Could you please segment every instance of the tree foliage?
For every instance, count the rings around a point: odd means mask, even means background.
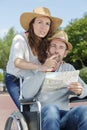
[[[81,69],[80,72],[80,76],[85,82],[86,84],[87,82],[87,67],[85,67]]]
[[[80,69],[84,67],[85,66],[87,66],[87,14],[86,14],[80,19],[75,19],[70,21],[69,25],[64,28],[65,32],[68,34],[69,40],[72,44],[73,46],[73,50],[71,51],[66,59],[67,62],[71,63],[76,67],[74,68]],[[12,42],[12,40],[15,34],[15,32],[14,28],[10,28],[12,29],[9,29],[8,33],[1,39],[0,40],[0,68],[1,68],[5,69],[6,67],[7,62],[8,60],[10,49]]]
[[[12,40],[15,34],[15,32],[13,28],[11,28],[8,32],[3,38],[4,39],[0,39],[0,68],[1,68],[5,69],[6,67],[7,62],[8,60],[10,49],[12,42]]]
[[[87,66],[87,14],[82,17],[84,18],[72,20],[71,21],[68,26],[64,29],[67,33],[69,38],[69,40],[72,44],[73,45],[73,49],[71,53],[70,53],[66,59],[66,61],[68,61],[72,63],[76,68],[80,68],[78,69],[85,67],[83,66]]]

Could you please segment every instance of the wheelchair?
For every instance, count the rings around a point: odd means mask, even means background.
[[[4,130],[41,130],[41,106],[40,102],[35,99],[36,98],[28,99],[24,99],[22,95],[22,83],[23,81],[21,77],[20,79],[20,98],[19,96],[20,104],[20,111],[18,110],[19,111],[15,111],[12,113],[11,114],[7,119],[6,121]],[[27,122],[23,114],[23,109],[24,105],[34,105],[32,104],[36,104],[37,108],[37,111],[31,112],[29,110],[29,113],[30,117],[29,122]]]
[[[20,103],[20,111],[15,111],[12,113],[11,114],[8,118],[6,122],[4,130],[41,130],[41,106],[40,102],[35,99],[36,98],[28,99],[23,99],[22,88],[22,78],[20,78],[20,99],[19,97]],[[30,112],[29,110],[30,120],[27,124],[27,122],[23,114],[22,115],[23,110],[23,106],[26,105],[34,105],[32,104],[36,104],[38,109],[38,110],[34,112]],[[70,103],[75,104],[78,106],[78,103],[82,104],[83,103],[87,105],[87,97],[83,98],[84,99],[80,99],[77,97],[71,97],[70,99]]]

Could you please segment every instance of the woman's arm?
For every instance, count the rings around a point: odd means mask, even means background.
[[[35,64],[31,62],[29,62],[25,60],[20,58],[16,58],[14,61],[14,65],[18,68],[22,69],[31,70],[45,71],[53,71],[57,63],[55,59],[54,60],[54,56],[53,56],[49,58],[48,57],[44,64],[40,65]]]
[[[20,58],[16,58],[14,62],[14,64],[17,68],[29,70],[34,70],[38,69],[38,66],[40,65],[37,65],[33,63],[32,63]]]

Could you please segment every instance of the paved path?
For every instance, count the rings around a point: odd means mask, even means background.
[[[17,110],[16,106],[15,105],[10,97],[7,93],[3,94],[0,93],[0,130],[4,130],[5,123],[10,114],[15,110]],[[71,103],[70,106],[73,107],[80,105],[87,105],[87,102],[79,102],[77,103]]]
[[[15,110],[17,110],[16,106],[15,105],[10,97],[7,93],[3,94],[0,94],[0,130],[4,130],[5,123],[10,114]]]

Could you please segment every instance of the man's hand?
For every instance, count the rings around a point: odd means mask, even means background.
[[[77,95],[80,95],[82,92],[82,87],[80,83],[76,82],[72,82],[69,86],[69,90],[73,92]]]

